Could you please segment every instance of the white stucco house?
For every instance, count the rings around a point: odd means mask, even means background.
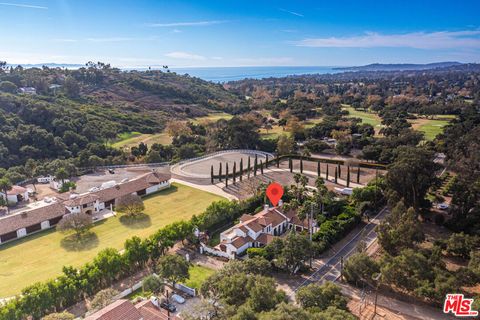
[[[243,254],[248,248],[255,247],[262,247],[268,244],[273,240],[275,236],[280,236],[288,230],[293,229],[299,231],[308,229],[308,221],[303,221],[299,219],[295,211],[291,210],[287,211],[283,211],[281,206],[270,208],[267,204],[262,211],[254,215],[244,214],[240,219],[239,223],[220,234],[220,243],[213,248],[219,255],[234,259],[239,255]],[[313,220],[311,227],[316,229],[316,224]]]
[[[23,201],[27,201],[29,200],[29,196],[28,191],[26,188],[19,186],[13,186],[10,191],[8,189],[6,196],[4,192],[0,192],[0,196],[10,204],[16,204]]]

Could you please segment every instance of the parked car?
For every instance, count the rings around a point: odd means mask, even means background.
[[[175,312],[177,310],[175,305],[171,303],[166,302],[162,302],[160,305],[160,307],[171,312]]]
[[[181,304],[185,303],[185,299],[181,296],[177,294],[173,294],[172,297],[173,300],[178,303]]]

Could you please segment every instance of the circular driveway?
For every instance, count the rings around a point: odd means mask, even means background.
[[[220,162],[222,165],[222,170],[225,174],[225,167],[228,162],[229,172],[232,172],[234,162],[236,162],[237,170],[239,170],[240,160],[243,159],[243,164],[244,170],[247,166],[248,160],[249,157],[251,160],[251,166],[253,166],[255,156],[257,156],[259,163],[261,159],[264,163],[268,154],[269,159],[273,159],[273,155],[265,152],[253,150],[232,150],[230,151],[225,151],[219,152],[199,158],[182,161],[182,162],[171,167],[171,172],[179,176],[195,178],[206,178],[210,179],[211,167],[213,164],[214,173],[218,174]]]

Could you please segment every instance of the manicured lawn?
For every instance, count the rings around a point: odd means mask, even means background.
[[[348,105],[342,105],[343,109],[348,111],[349,113],[349,117],[353,117],[362,119],[362,123],[364,123],[372,125],[375,129],[377,133],[381,127],[381,118],[375,113],[360,111],[355,110],[354,108]]]
[[[451,119],[442,117],[437,119],[417,119],[408,121],[412,124],[413,129],[424,132],[426,140],[432,140],[439,134],[443,132],[443,128],[448,125]]]
[[[194,288],[198,291],[203,283],[208,277],[214,273],[215,273],[215,270],[203,266],[197,265],[193,265],[189,268],[190,277],[186,282],[185,280],[184,284],[189,287]]]
[[[83,244],[73,243],[65,241],[65,235],[52,230],[36,234],[15,242],[0,246],[0,297],[5,297],[20,293],[21,289],[35,282],[46,280],[60,274],[64,265],[80,266],[89,261],[101,250],[108,247],[122,249],[125,240],[135,235],[145,238],[160,228],[172,222],[189,219],[192,215],[202,213],[211,202],[223,199],[219,196],[178,184],[172,184],[171,188],[144,198],[146,218],[134,223],[122,223],[124,219],[113,217],[97,223],[92,229],[94,236]]]
[[[138,132],[132,132],[128,133],[123,133],[119,135],[119,140],[113,143],[112,146],[115,148],[130,148],[134,146],[138,146],[139,142],[143,142],[149,146],[155,143],[164,144],[171,144],[172,140],[170,136],[165,133],[147,134],[142,134]]]

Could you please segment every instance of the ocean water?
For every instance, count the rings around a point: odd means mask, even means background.
[[[241,80],[246,78],[255,79],[259,79],[273,77],[283,77],[291,75],[318,74],[338,73],[344,71],[340,70],[333,70],[334,67],[314,66],[302,66],[298,67],[278,66],[276,67],[208,67],[186,68],[170,68],[170,70],[180,74],[188,74],[208,81],[219,82],[224,82],[237,80]]]

